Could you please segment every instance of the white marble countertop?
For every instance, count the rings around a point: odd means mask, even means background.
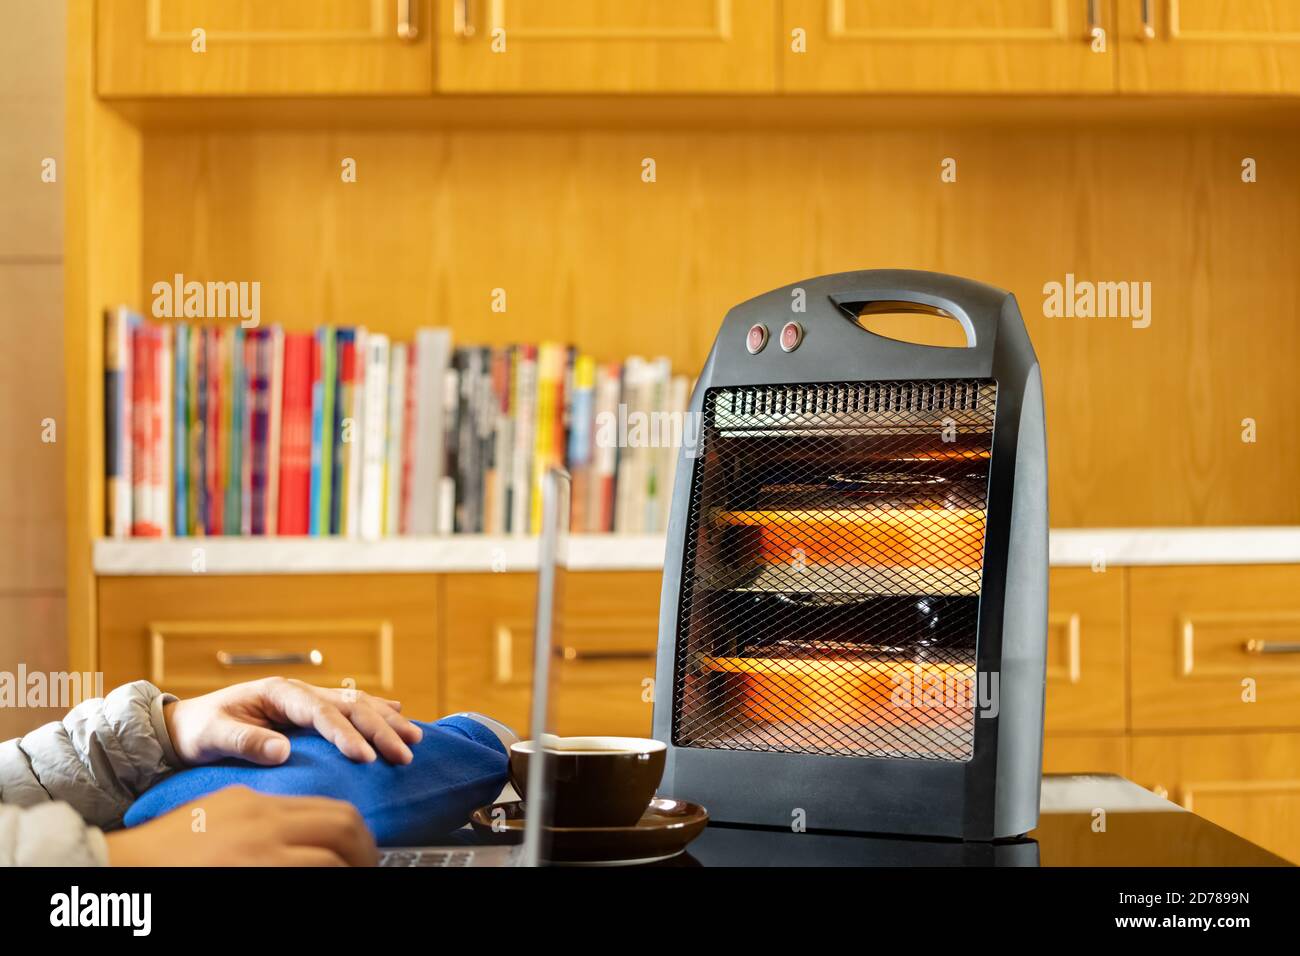
[[[353,539],[294,537],[256,538],[230,537],[150,539],[104,539],[94,542],[94,572],[104,575],[222,574],[331,573],[431,573],[534,570],[538,563],[536,538],[507,536],[457,535],[434,537],[387,538],[372,542]],[[1062,567],[1161,565],[1300,563],[1300,525],[1251,527],[1056,529],[1050,534],[1050,563]],[[604,535],[571,535],[569,568],[573,570],[657,570],[663,566],[664,538],[658,535]]]

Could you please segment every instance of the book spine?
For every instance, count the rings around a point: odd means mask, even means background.
[[[126,308],[117,308],[105,312],[104,366],[105,452],[105,534],[119,538],[130,535],[132,494],[130,469],[132,420],[130,405],[132,381],[130,369],[132,354],[129,317]]]
[[[170,325],[154,328],[155,394],[152,435],[153,444],[152,487],[152,509],[159,536],[170,536],[173,524],[171,487],[173,454],[172,443],[172,373],[173,329]]]
[[[404,343],[393,343],[390,350],[388,408],[388,418],[386,431],[383,512],[384,534],[394,537],[402,532],[403,455],[405,448],[405,434],[408,357],[408,349]]]
[[[334,425],[339,400],[337,374],[338,351],[337,334],[334,329],[327,327],[320,330],[321,352],[322,426],[321,445],[319,450],[321,479],[320,498],[313,513],[320,534],[330,534],[330,522],[334,508],[333,487],[334,458],[335,454]]]
[[[532,512],[532,457],[534,440],[533,427],[536,404],[536,389],[537,353],[534,346],[526,345],[520,347],[515,379],[514,392],[515,397],[513,474],[512,485],[512,534],[529,534]]]
[[[278,526],[281,448],[281,438],[283,421],[284,349],[284,332],[279,326],[273,326],[270,335],[270,387],[267,450],[267,487],[264,523],[266,534],[275,536],[278,532]]]
[[[595,405],[596,366],[592,356],[582,355],[575,360],[573,375],[573,385],[567,453],[568,465],[572,477],[571,530],[577,533],[591,531],[590,490],[592,467],[592,431],[594,423]]]
[[[281,535],[305,535],[309,533],[309,512],[311,504],[311,485],[314,406],[312,400],[313,370],[317,360],[318,344],[310,334],[286,334],[284,341],[284,377],[280,451],[280,479],[278,529]]]
[[[172,453],[173,533],[177,536],[189,535],[189,512],[187,469],[189,450],[188,428],[189,424],[188,397],[190,390],[189,372],[190,360],[189,337],[190,327],[185,323],[179,323],[175,326],[173,338],[173,358]]]
[[[344,529],[348,537],[357,537],[360,532],[361,506],[361,475],[362,469],[365,415],[366,331],[357,327],[355,335],[352,387],[347,415],[351,420],[351,441],[348,446],[347,465],[345,481],[346,495]]]
[[[440,534],[451,534],[455,529],[457,490],[456,484],[457,466],[456,458],[458,447],[459,375],[457,367],[449,366],[443,370],[442,417],[443,460],[439,469],[436,531]]]
[[[389,341],[386,336],[371,333],[365,339],[365,359],[363,412],[365,425],[362,436],[360,479],[360,500],[359,531],[363,539],[376,541],[383,533],[384,468],[387,449],[386,433],[388,390]]]
[[[325,360],[328,353],[327,342],[330,330],[318,329],[313,339],[310,385],[311,406],[310,421],[309,495],[308,534],[319,535],[328,532],[328,524],[322,529],[322,508],[328,497],[329,472],[325,467],[324,448],[327,433],[331,430],[327,424],[326,397],[329,391],[325,386]]]
[[[332,379],[334,390],[332,423],[328,429],[332,448],[331,467],[329,476],[330,490],[329,514],[327,529],[330,534],[343,534],[346,526],[348,457],[356,439],[357,426],[350,418],[355,363],[357,359],[355,348],[355,330],[344,328],[335,332],[335,365]]]
[[[208,533],[212,535],[222,535],[224,524],[224,490],[223,471],[225,466],[226,454],[224,429],[229,426],[225,411],[225,377],[228,373],[228,364],[224,355],[228,350],[227,334],[225,329],[217,327],[211,330],[208,370],[209,389],[208,408]]]
[[[132,479],[131,535],[136,536],[150,535],[152,526],[150,511],[150,466],[149,447],[152,411],[150,405],[150,383],[153,373],[149,352],[149,333],[147,327],[142,324],[133,326],[131,333],[132,369],[131,475]]]
[[[407,535],[412,534],[412,488],[415,471],[415,457],[416,437],[419,426],[416,409],[419,387],[417,379],[418,369],[418,348],[413,344],[407,348],[407,364],[404,400],[405,404],[401,480],[400,532]]]
[[[205,535],[208,529],[207,464],[208,437],[207,430],[208,420],[207,409],[209,389],[208,381],[209,329],[199,328],[195,330],[193,354],[195,372],[193,394],[190,483],[194,509],[191,526],[195,535]]]
[[[439,529],[440,496],[442,491],[442,466],[445,455],[445,426],[443,421],[445,378],[451,345],[450,332],[444,329],[422,329],[417,332],[416,404],[413,473],[410,498],[409,534],[432,534]]]
[[[261,330],[250,330],[247,337],[246,357],[249,370],[249,387],[248,448],[246,465],[245,534],[266,535],[265,519],[269,469],[270,368],[271,339],[268,333]]]

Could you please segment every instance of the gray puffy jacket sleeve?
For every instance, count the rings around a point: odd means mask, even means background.
[[[103,865],[108,861],[102,830],[120,827],[123,815],[137,796],[180,766],[166,729],[162,710],[164,703],[175,699],[144,680],[117,688],[104,698],[82,702],[60,722],[49,723],[20,738],[0,743],[0,865]]]

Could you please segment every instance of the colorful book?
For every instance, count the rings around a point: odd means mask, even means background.
[[[364,424],[361,431],[358,527],[362,539],[377,540],[384,532],[383,504],[385,491],[385,462],[387,454],[386,422],[388,417],[389,369],[389,339],[384,335],[369,332],[364,341],[362,388],[364,392],[361,408]]]
[[[278,529],[282,420],[284,371],[284,332],[279,326],[273,326],[270,331],[270,390],[267,446],[268,466],[264,524],[266,535],[277,535]]]
[[[172,455],[173,535],[186,536],[190,533],[188,483],[189,440],[188,433],[190,418],[188,399],[191,392],[189,374],[191,363],[189,339],[190,326],[182,321],[174,326],[173,337],[172,390]]]
[[[111,537],[125,537],[131,534],[133,493],[131,472],[133,419],[131,405],[133,397],[132,365],[133,351],[131,328],[139,319],[122,306],[105,312],[104,355],[104,380],[105,518],[105,533]]]
[[[280,454],[277,528],[280,535],[305,535],[310,532],[309,515],[311,504],[312,452],[315,411],[313,399],[313,365],[317,360],[318,344],[314,336],[307,333],[285,333],[284,338],[284,366],[280,445]]]

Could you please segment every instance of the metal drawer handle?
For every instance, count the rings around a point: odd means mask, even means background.
[[[323,664],[323,655],[317,648],[307,652],[270,651],[246,653],[233,653],[225,651],[218,651],[215,656],[219,664],[224,667],[285,665],[304,665],[319,666]]]
[[[405,41],[415,41],[419,36],[415,10],[419,0],[397,0],[397,33],[399,38]]]
[[[1246,653],[1255,654],[1300,654],[1300,642],[1280,642],[1251,639],[1244,644],[1243,648]]]
[[[1142,28],[1140,34],[1143,39],[1148,40],[1154,39],[1156,36],[1153,17],[1151,0],[1141,0],[1141,12]]]
[[[623,650],[589,651],[570,646],[564,646],[556,649],[556,656],[565,661],[617,661],[652,660],[656,657],[654,650]]]
[[[1088,0],[1087,5],[1087,37],[1089,41],[1094,40],[1101,31],[1097,0]]]
[[[470,8],[470,0],[456,0],[454,7],[454,33],[458,38],[465,39],[472,38],[475,34],[475,28],[472,22]]]

